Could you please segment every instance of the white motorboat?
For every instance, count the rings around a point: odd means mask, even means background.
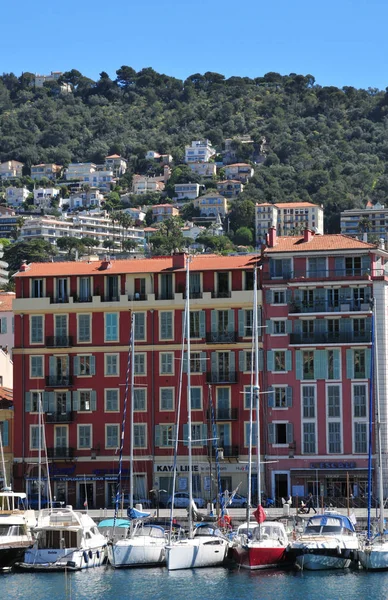
[[[22,560],[26,549],[32,546],[33,540],[31,529],[36,524],[35,514],[33,510],[25,510],[26,500],[26,493],[15,493],[8,489],[4,489],[0,494],[0,570],[10,569],[17,562]]]
[[[108,559],[111,565],[116,568],[132,567],[158,566],[165,563],[165,548],[166,542],[165,531],[163,527],[139,520],[135,524],[130,526],[128,530],[128,536],[117,540],[113,543],[108,544]]]
[[[302,569],[315,570],[342,569],[348,568],[357,554],[359,543],[353,524],[349,518],[340,514],[327,510],[323,515],[317,514],[308,519],[304,531],[300,537],[293,541],[287,551],[290,560],[294,560],[297,566]]]
[[[38,516],[38,522],[34,532],[36,539],[33,547],[25,552],[24,562],[18,563],[18,567],[27,570],[46,570],[50,571],[59,570],[77,570],[99,566],[103,564],[106,558],[106,538],[99,532],[96,524],[90,516],[73,510],[71,506],[59,509],[42,509]]]
[[[174,570],[216,566],[222,565],[226,558],[229,547],[229,541],[214,524],[203,523],[196,525],[193,536],[188,538],[178,540],[166,547],[166,557],[168,570]]]

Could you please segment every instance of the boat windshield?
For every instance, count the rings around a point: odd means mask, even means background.
[[[286,538],[284,534],[284,530],[279,526],[275,526],[261,525],[260,527],[256,527],[253,531],[252,535],[252,539],[257,540],[273,539],[278,540],[285,540]]]
[[[135,529],[134,533],[134,537],[146,536],[156,538],[164,538],[164,532],[163,528],[156,526],[146,526],[144,527],[139,527]]]
[[[305,534],[333,534],[348,533],[347,529],[343,531],[343,524],[339,518],[322,516],[321,518],[311,518],[307,523],[305,530]]]
[[[17,536],[24,535],[25,533],[24,529],[22,526],[16,525],[10,525],[6,524],[4,525],[0,525],[0,535],[1,537],[6,536]]]

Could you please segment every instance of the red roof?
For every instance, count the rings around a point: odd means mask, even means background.
[[[113,154],[113,155],[108,156],[105,158],[109,159],[122,158],[121,156],[117,154]]]
[[[0,400],[7,400],[11,402],[13,402],[13,390],[9,388],[4,387],[0,387]]]
[[[12,303],[15,298],[15,293],[13,292],[2,292],[4,293],[0,293],[0,312],[11,312],[12,310]]]
[[[90,275],[102,273],[108,274],[135,273],[154,273],[171,270],[173,269],[173,256],[142,259],[134,259],[112,260],[110,264],[109,268],[101,269],[101,263],[105,261],[83,262],[61,262],[31,263],[26,271],[16,273],[15,277],[49,277],[61,275],[71,276]],[[191,271],[209,271],[228,270],[252,268],[257,260],[256,256],[252,255],[230,256],[223,256],[207,254],[207,255],[194,256],[190,266]],[[184,270],[184,267],[173,270]]]
[[[230,164],[225,166],[225,168],[234,167],[240,167],[240,166],[253,168],[250,164],[246,163],[233,163],[235,164]]]
[[[290,202],[288,203],[277,203],[274,205],[278,208],[293,208],[312,207],[318,207],[318,205],[308,202]]]
[[[316,251],[355,250],[369,250],[376,249],[377,245],[369,243],[341,234],[327,234],[325,235],[313,235],[310,241],[305,242],[303,236],[281,236],[277,237],[277,241],[275,246],[264,250],[265,254],[269,254],[285,252],[305,252]]]

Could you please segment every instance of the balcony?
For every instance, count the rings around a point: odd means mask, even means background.
[[[50,447],[52,448],[47,448],[47,457],[50,459],[73,459],[74,455],[74,448],[70,447]]]
[[[73,337],[71,336],[48,336],[50,337],[46,337],[46,346],[50,348],[59,348],[72,347],[73,345]]]
[[[136,292],[134,295],[128,295],[128,300],[131,301],[147,301],[147,295]]]
[[[69,298],[66,294],[65,296],[58,296],[50,297],[50,304],[58,304],[69,303]]]
[[[76,303],[85,303],[92,302],[92,296],[84,295],[80,296],[76,295],[73,295],[73,302]]]
[[[240,455],[239,449],[240,451],[239,446],[223,445],[218,448],[219,453],[222,449],[223,453],[223,457],[226,458],[236,458]],[[215,453],[216,448],[212,447],[212,457],[215,457]]]
[[[174,298],[174,293],[172,292],[167,292],[163,293],[155,294],[155,299],[158,300],[173,300]]]
[[[73,379],[70,375],[64,376],[60,376],[50,375],[46,377],[46,386],[49,387],[69,387],[73,385]]]
[[[73,421],[73,412],[71,411],[70,411],[62,413],[63,412],[47,413],[46,414],[46,423],[69,423]]]
[[[101,301],[104,302],[119,302],[120,300],[120,295],[118,294],[109,294],[107,295],[102,295],[101,297]]]
[[[372,271],[369,269],[365,270],[361,268],[342,268],[344,269],[324,270],[312,270],[304,269],[292,271],[285,271],[282,273],[273,273],[263,272],[263,281],[276,280],[280,281],[285,280],[296,279],[309,280],[314,279],[318,280],[327,279],[370,279],[370,276],[384,276],[384,270],[380,269]]]
[[[221,384],[222,383],[237,383],[237,371],[212,371],[206,373],[206,379],[207,383]]]
[[[223,290],[219,290],[217,291],[212,291],[211,296],[213,299],[222,298],[231,298],[232,291]]]
[[[209,332],[207,333],[206,334],[206,339],[207,343],[219,343],[228,344],[236,342],[237,338],[237,332]]]
[[[226,408],[224,409],[215,409],[214,412],[214,417],[216,421],[234,421],[238,419],[238,409],[236,408]],[[208,410],[208,419],[211,419],[211,414]]]
[[[329,303],[320,301],[308,303],[300,302],[294,302],[290,304],[289,313],[321,313],[356,312],[369,312],[372,310],[369,300],[364,302],[351,300],[345,300],[336,305],[333,305]]]
[[[189,294],[189,298],[192,299],[202,299],[203,296],[201,291],[192,291],[190,290]],[[184,299],[186,299],[186,293],[184,293],[183,296]]]
[[[293,345],[330,344],[342,344],[365,343],[371,343],[372,339],[371,332],[356,333],[352,332],[326,333],[316,332],[311,334],[303,333],[296,333],[290,334],[290,344]]]

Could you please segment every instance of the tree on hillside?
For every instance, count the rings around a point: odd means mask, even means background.
[[[247,227],[253,232],[254,228],[255,218],[255,205],[252,201],[247,199],[241,200],[237,198],[237,199],[233,201],[228,217],[231,228],[235,231],[242,227]]]
[[[56,248],[51,244],[40,238],[36,238],[32,240],[16,242],[7,246],[4,250],[4,255],[3,260],[9,264],[9,270],[12,272],[17,271],[24,260],[28,263],[37,262],[47,262],[54,256],[57,254]]]
[[[57,239],[57,246],[60,250],[67,251],[69,258],[77,252],[83,252],[85,247],[83,240],[73,237],[65,237]]]

